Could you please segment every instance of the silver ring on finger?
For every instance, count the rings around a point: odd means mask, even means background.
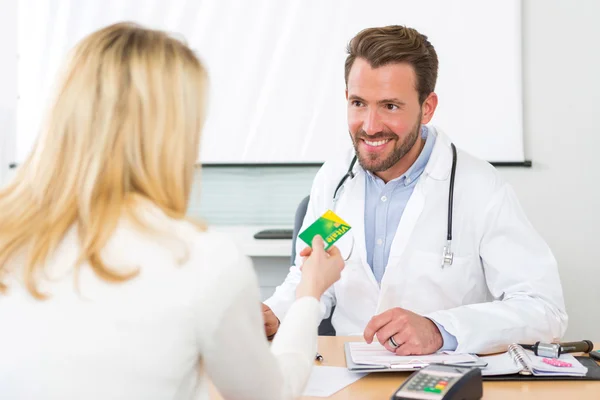
[[[397,343],[395,341],[392,335],[389,339],[389,343],[393,348],[397,348],[401,346]]]

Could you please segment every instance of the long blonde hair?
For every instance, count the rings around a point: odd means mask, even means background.
[[[125,281],[137,273],[118,273],[103,263],[100,253],[115,229],[122,215],[135,215],[135,205],[144,199],[156,204],[169,218],[184,219],[187,209],[204,116],[207,78],[203,65],[185,44],[161,31],[147,29],[131,23],[119,23],[94,32],[77,44],[67,62],[45,122],[32,152],[9,185],[0,191],[0,292],[6,292],[7,263],[22,252],[27,256],[23,276],[26,288],[36,298],[45,298],[39,289],[39,277],[49,256],[55,251],[68,230],[75,225],[81,244],[81,253],[78,264],[88,262],[98,276],[108,281]]]

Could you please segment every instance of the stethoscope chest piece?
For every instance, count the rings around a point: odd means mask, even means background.
[[[453,261],[453,253],[451,250],[451,241],[447,241],[447,245],[445,246],[444,247],[443,252],[443,256],[442,269],[443,267],[452,265]]]

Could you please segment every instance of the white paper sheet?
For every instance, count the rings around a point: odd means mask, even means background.
[[[303,394],[305,396],[324,397],[328,397],[365,376],[368,373],[357,373],[348,371],[346,367],[314,366],[306,387]]]

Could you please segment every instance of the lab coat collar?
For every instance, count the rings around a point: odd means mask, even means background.
[[[444,180],[448,179],[451,171],[452,157],[451,140],[441,129],[434,126],[428,125],[429,133],[437,136],[437,138],[430,158],[425,169],[424,174],[436,180]]]

